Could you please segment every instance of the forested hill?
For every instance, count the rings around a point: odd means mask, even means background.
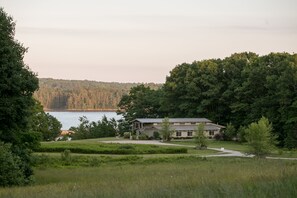
[[[100,82],[83,80],[60,80],[48,78],[39,78],[39,84],[40,88],[34,95],[37,100],[39,100],[44,107],[45,110],[113,110],[117,108],[117,105],[123,95],[128,93],[131,87],[139,85],[139,83],[126,83],[104,82]],[[160,88],[160,84],[149,83],[145,85],[155,89]]]

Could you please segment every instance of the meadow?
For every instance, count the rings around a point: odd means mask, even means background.
[[[216,152],[209,150],[199,150],[189,147],[195,145],[193,141],[173,141],[180,146],[139,145],[133,144],[108,144],[99,142],[103,139],[94,139],[65,142],[43,142],[41,148],[46,148],[48,152],[34,153],[33,158],[35,174],[35,183],[30,186],[22,187],[0,188],[0,197],[14,197],[18,198],[25,197],[69,197],[73,198],[84,197],[262,197],[296,197],[297,191],[297,160],[279,160],[232,157],[214,157],[208,158],[203,156]],[[212,141],[209,146],[214,147],[246,151],[247,145],[230,142],[220,142]],[[118,150],[118,148],[137,151],[130,154],[98,154],[97,150]],[[186,153],[169,153],[163,152],[170,148],[185,149]],[[81,153],[77,153],[71,148],[80,148]],[[160,150],[157,152],[146,152],[153,149]],[[93,150],[97,152],[88,153],[84,150]],[[58,152],[53,152],[57,148]],[[181,144],[186,146],[182,148]]]
[[[285,161],[261,159],[239,158],[213,158],[191,157],[175,158],[165,160],[161,158],[155,159],[152,161],[127,163],[108,163],[93,167],[85,167],[35,168],[36,183],[31,186],[0,189],[0,197],[45,197],[69,197],[73,198],[84,197],[295,197],[297,193],[297,161]]]
[[[187,153],[187,148],[182,147],[178,146],[174,147],[175,146],[169,146],[147,145],[134,144],[130,144],[108,143],[110,144],[103,143],[97,139],[93,140],[86,140],[68,141],[46,142],[41,143],[40,148],[36,149],[35,152],[62,152],[65,150],[69,150],[74,153],[95,154],[159,154],[163,153],[167,154],[182,153]]]

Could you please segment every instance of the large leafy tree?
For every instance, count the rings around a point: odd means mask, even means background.
[[[118,114],[122,114],[124,118],[127,126],[129,126],[134,119],[139,118],[156,118],[162,116],[162,113],[160,109],[160,102],[162,95],[162,91],[160,90],[155,90],[145,86],[142,84],[135,87],[131,88],[129,94],[123,96],[120,101],[118,105],[119,111],[118,109]],[[127,130],[129,129],[124,129]]]
[[[30,131],[33,133],[37,133],[41,138],[42,140],[47,141],[53,141],[60,134],[62,125],[56,118],[48,113],[43,112],[43,107],[39,101],[35,101],[35,105],[32,109],[32,115],[29,122]]]
[[[30,177],[32,174],[32,170],[30,167],[30,158],[29,149],[35,146],[32,142],[36,142],[37,137],[34,133],[30,133],[28,122],[29,122],[32,112],[31,110],[35,103],[32,96],[34,91],[38,88],[38,80],[35,74],[25,65],[23,60],[26,49],[23,45],[14,39],[15,29],[15,24],[10,16],[0,7],[0,141],[7,143],[11,143],[11,150],[14,155],[18,156],[22,163],[18,163],[21,174],[23,175],[25,179],[23,183],[28,182]]]
[[[297,134],[296,136],[297,117],[297,55],[285,53],[273,53],[263,56],[259,56],[253,53],[238,53],[224,59],[215,59],[200,61],[196,61],[191,64],[184,63],[175,67],[167,78],[163,88],[163,94],[161,100],[161,109],[170,117],[206,117],[215,122],[225,125],[231,122],[237,130],[241,126],[246,126],[258,120],[263,116],[267,117],[272,123],[274,131],[278,137],[280,147],[284,145],[291,148],[297,148]]]

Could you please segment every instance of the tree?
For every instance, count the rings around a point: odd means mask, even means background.
[[[250,146],[250,152],[258,157],[262,157],[265,156],[271,152],[277,142],[276,141],[276,136],[272,134],[272,126],[268,119],[264,117],[263,117],[257,122],[251,123],[245,131],[245,137],[249,146]]]
[[[45,141],[53,141],[60,134],[62,125],[56,118],[48,113],[43,112],[43,107],[39,101],[35,101],[35,105],[33,109],[32,110],[32,115],[29,121],[29,127],[31,132],[39,134],[41,137],[39,138]]]
[[[206,149],[208,144],[207,138],[204,133],[204,130],[205,126],[202,122],[201,124],[198,124],[196,129],[195,132],[195,141],[197,145],[197,148],[200,149]]]
[[[124,95],[121,99],[118,105],[119,109],[117,113],[122,115],[125,119],[130,125],[132,121],[137,118],[157,118],[163,115],[161,114],[160,109],[160,99],[162,94],[160,90],[154,90],[142,84],[142,85],[137,86],[132,88],[131,89],[128,95]]]
[[[31,109],[33,108],[34,104],[33,93],[38,87],[38,80],[36,76],[23,62],[24,55],[27,50],[23,45],[14,39],[15,29],[15,24],[10,16],[0,7],[0,141],[7,143],[11,143],[11,152],[20,159],[21,163],[16,164],[21,172],[21,176],[24,178],[23,182],[14,184],[24,184],[29,182],[32,174],[33,174],[30,163],[30,149],[35,146],[38,141],[36,141],[36,135],[30,132],[28,123],[32,113]]]
[[[19,185],[25,183],[25,179],[21,169],[20,168],[22,163],[18,156],[17,156],[11,152],[11,145],[9,144],[5,144],[2,142],[0,142],[0,186],[4,186],[4,187],[8,186]]]
[[[236,129],[235,128],[232,124],[233,123],[228,123],[226,126],[226,128],[224,132],[224,139],[227,140],[231,140],[236,137],[237,133]]]
[[[113,137],[116,135],[118,126],[117,121],[113,118],[109,120],[108,120],[106,116],[101,117],[103,119],[96,122],[91,122],[87,119],[88,118],[84,116],[79,118],[80,122],[79,126],[77,127],[72,127],[69,129],[75,132],[73,135],[73,139],[87,139],[96,138],[109,137]]]
[[[205,117],[215,122],[225,125],[231,122],[233,126],[237,129],[241,126],[245,127],[259,119],[263,116],[267,117],[273,124],[274,132],[278,137],[278,146],[297,147],[297,137],[295,133],[296,129],[297,117],[297,54],[279,53],[273,53],[263,56],[259,56],[254,53],[245,53],[237,53],[223,59],[214,59],[199,61],[195,61],[191,64],[185,63],[176,66],[170,73],[162,89],[161,106],[162,114],[172,117]]]
[[[174,132],[171,128],[169,121],[169,118],[167,117],[163,119],[161,126],[160,133],[162,136],[162,140],[165,141],[170,141],[173,133]]]

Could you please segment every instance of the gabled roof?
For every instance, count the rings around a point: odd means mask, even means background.
[[[205,118],[169,118],[169,123],[210,123],[211,121]],[[164,119],[165,118],[138,118],[133,121],[137,121],[143,123],[162,123]]]

